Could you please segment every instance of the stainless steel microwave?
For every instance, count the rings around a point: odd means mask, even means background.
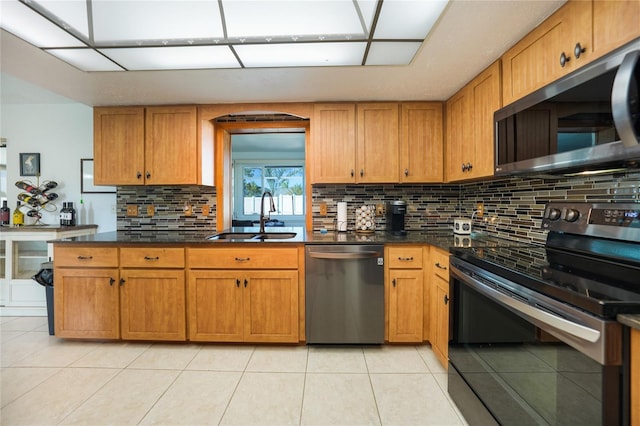
[[[537,173],[566,174],[585,171],[607,171],[640,167],[640,42],[639,38],[590,64],[495,112],[495,175],[533,174]]]

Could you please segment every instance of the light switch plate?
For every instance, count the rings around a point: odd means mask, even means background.
[[[207,204],[206,204],[202,206],[202,215],[206,217],[209,216],[210,212],[210,206]]]
[[[193,206],[188,204],[187,203],[184,207],[184,215],[187,216],[191,216],[193,212]]]
[[[323,202],[319,204],[320,210],[320,216],[327,216],[327,204],[324,202]]]
[[[136,205],[128,205],[127,208],[127,216],[129,217],[133,217],[138,216],[138,206]]]

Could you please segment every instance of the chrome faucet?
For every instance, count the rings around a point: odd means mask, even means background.
[[[269,212],[276,212],[276,208],[274,202],[272,194],[270,191],[264,191],[261,198],[261,202],[260,219],[259,221],[260,225],[260,233],[264,233],[265,231],[265,227],[264,204],[264,199],[266,195],[268,195],[270,200],[270,207]]]

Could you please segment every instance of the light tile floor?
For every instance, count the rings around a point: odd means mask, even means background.
[[[46,317],[0,317],[1,341],[1,392],[0,425],[51,425],[55,424],[114,425],[144,424],[183,425],[456,425],[467,424],[446,392],[446,374],[428,346],[347,346],[343,347],[305,346],[257,346],[67,341],[48,335]]]

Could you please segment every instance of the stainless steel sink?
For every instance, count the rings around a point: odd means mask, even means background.
[[[294,238],[297,234],[296,232],[267,232],[263,233],[249,232],[224,232],[207,237],[208,240],[271,240],[275,239],[277,240]]]

